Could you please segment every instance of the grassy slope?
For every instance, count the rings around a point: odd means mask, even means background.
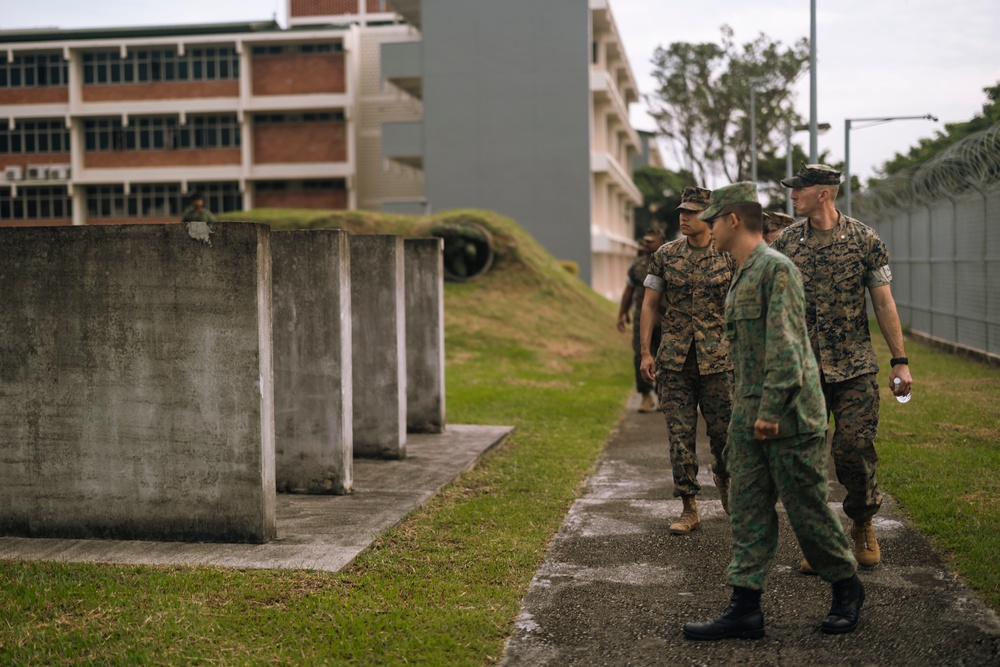
[[[450,422],[514,424],[518,429],[506,443],[400,526],[383,537],[346,572],[335,574],[297,571],[245,571],[211,568],[160,568],[0,561],[0,664],[211,664],[480,665],[498,661],[531,576],[621,412],[631,379],[629,342],[614,329],[614,307],[572,278],[525,233],[508,220],[480,212],[461,212],[417,220],[356,213],[329,216],[312,212],[257,211],[239,218],[265,221],[282,228],[339,226],[358,232],[419,233],[436,219],[475,219],[490,228],[496,240],[496,263],[488,276],[446,288],[447,408]]]

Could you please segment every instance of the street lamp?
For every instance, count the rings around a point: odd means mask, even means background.
[[[751,145],[751,179],[755,184],[757,180],[757,147],[756,132],[755,109],[756,104],[755,100],[756,86],[767,81],[766,77],[752,77],[749,79],[750,91],[750,123]]]
[[[851,216],[852,212],[852,188],[850,172],[850,134],[853,122],[869,122],[872,124],[864,127],[900,120],[908,120],[923,119],[937,122],[938,118],[931,114],[927,114],[920,116],[906,116],[884,117],[861,118],[845,119],[845,152],[844,171],[846,187],[845,200],[845,212],[847,216]]]
[[[789,179],[793,176],[793,169],[792,146],[791,140],[793,132],[798,132],[811,130],[811,124],[799,124],[801,125],[789,126],[786,129],[786,178]],[[828,123],[822,123],[817,125],[818,134],[825,134],[832,126]],[[786,210],[788,215],[793,215],[793,203],[789,196],[787,200]]]

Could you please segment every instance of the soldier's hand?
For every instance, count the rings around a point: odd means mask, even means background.
[[[777,436],[779,432],[779,424],[775,422],[770,422],[759,419],[757,419],[754,424],[754,435],[756,439],[763,440],[770,436],[770,437]]]
[[[656,371],[655,366],[655,361],[651,355],[647,354],[643,354],[640,367],[640,372],[644,380],[651,383],[655,382],[655,375]]]
[[[894,395],[899,396],[904,396],[910,393],[912,379],[907,364],[898,364],[892,368],[890,375],[890,387]],[[896,378],[901,379],[898,385],[894,384]]]
[[[620,333],[624,333],[626,329],[626,324],[630,322],[630,318],[627,312],[619,315],[617,321],[617,327]]]

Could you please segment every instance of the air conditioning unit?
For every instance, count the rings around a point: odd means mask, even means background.
[[[42,180],[47,178],[47,168],[39,165],[32,165],[27,167],[25,180]]]
[[[22,180],[23,176],[23,171],[21,167],[17,166],[7,166],[4,170],[4,174],[5,180],[9,182]]]
[[[71,171],[70,165],[50,165],[47,171],[48,179],[53,180],[65,181],[69,179]]]

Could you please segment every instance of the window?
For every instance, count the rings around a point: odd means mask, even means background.
[[[8,62],[5,56],[0,56],[0,88],[39,87],[66,86],[68,82],[68,67],[61,54],[56,53],[40,54],[17,54],[12,62]]]
[[[83,76],[85,84],[122,83],[143,83],[224,80],[238,79],[239,74],[239,57],[234,48],[221,46],[190,49],[183,57],[173,49],[142,49],[131,51],[123,60],[118,51],[91,51],[83,54]]]
[[[344,121],[344,111],[335,111],[333,112],[321,112],[294,114],[255,114],[254,119],[255,124],[282,124]]]
[[[288,45],[275,44],[263,45],[257,45],[252,48],[252,53],[255,57],[323,53],[339,52],[343,51],[343,45],[341,41],[336,42],[314,43],[308,43]]]
[[[316,179],[312,180],[291,180],[269,181],[257,181],[254,189],[258,192],[309,192],[342,191],[346,190],[346,181],[343,179]]]
[[[91,186],[86,188],[87,218],[139,218],[162,217],[179,217],[183,211],[179,184],[139,184],[132,186],[130,194],[125,195],[123,185],[113,185]]]
[[[0,121],[0,154],[43,153],[69,152],[69,132],[66,128],[63,120],[51,119],[35,120],[17,121],[15,129],[10,129],[9,121]]]
[[[0,188],[0,220],[5,221],[28,220],[47,220],[66,219],[72,216],[71,200],[65,187],[25,187],[19,188],[17,197],[12,197],[10,188]]]
[[[192,183],[187,184],[190,192],[198,192],[203,195],[206,208],[215,213],[231,211],[238,211],[243,209],[243,198],[237,182]]]
[[[84,121],[84,142],[86,151],[114,151],[231,148],[241,146],[241,133],[236,115],[204,115],[189,117],[186,125],[180,125],[176,117],[133,117],[128,127],[123,127],[120,119],[92,119]]]

